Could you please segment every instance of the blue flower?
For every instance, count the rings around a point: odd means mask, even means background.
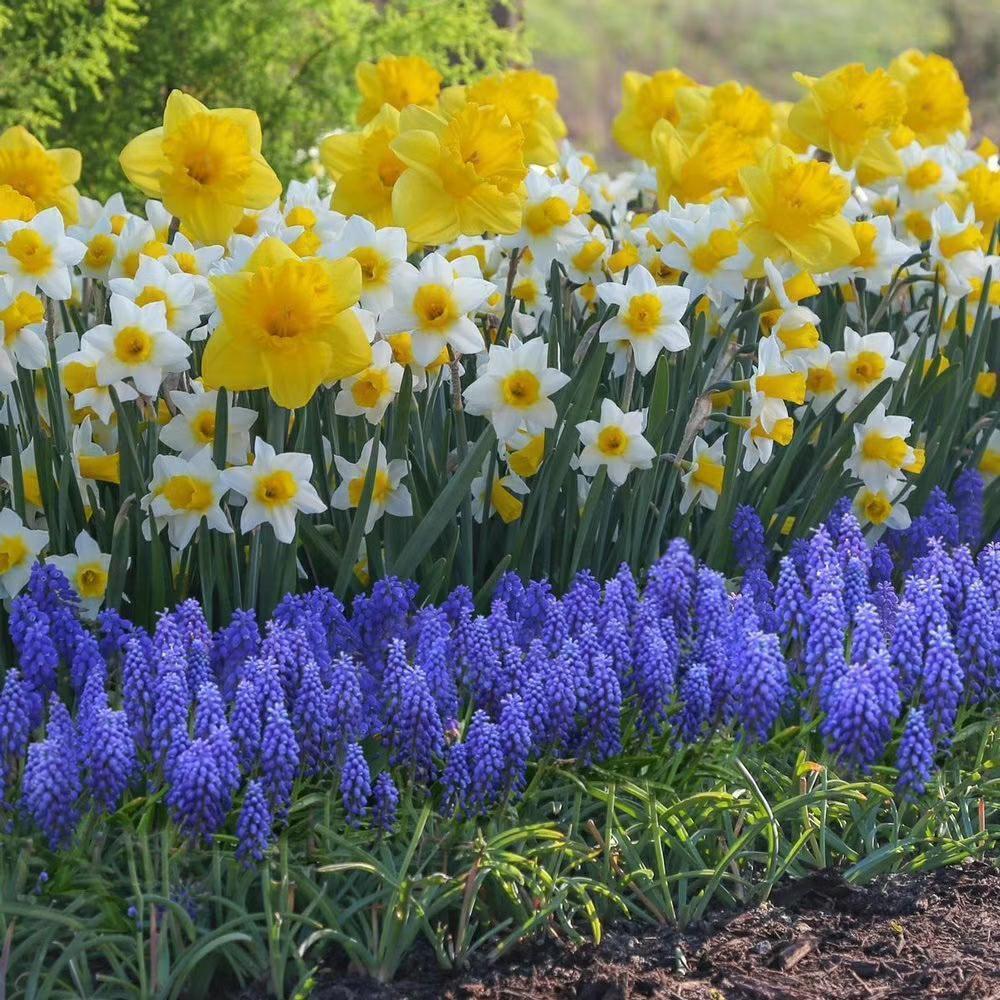
[[[262,862],[270,846],[273,820],[261,779],[251,779],[247,784],[236,832],[237,836],[236,857],[246,867]]]
[[[371,781],[368,763],[359,744],[352,743],[347,746],[341,774],[340,788],[347,820],[350,826],[359,827],[368,814],[368,801],[371,795]]]

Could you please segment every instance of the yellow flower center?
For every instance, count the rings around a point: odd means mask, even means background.
[[[375,407],[384,396],[391,391],[388,372],[378,368],[370,368],[359,376],[351,387],[351,394],[356,404],[366,410]]]
[[[794,329],[780,329],[778,336],[787,351],[803,349],[814,349],[818,344],[820,339],[818,330],[813,323],[808,323]]]
[[[136,298],[135,303],[141,307],[154,302],[164,302],[165,308],[166,322],[169,327],[172,323],[176,314],[176,307],[173,306],[166,292],[162,289],[155,286],[145,286]]]
[[[378,470],[376,474],[372,497],[373,502],[383,506],[392,495],[392,486],[388,473],[384,470]],[[359,507],[363,492],[366,476],[362,475],[351,480],[348,487],[349,502],[351,507]]]
[[[893,506],[886,496],[879,492],[866,491],[862,495],[860,504],[868,521],[876,525],[884,523],[892,513]]]
[[[628,448],[629,440],[628,436],[620,426],[610,426],[601,430],[598,436],[597,447],[602,454],[611,457],[618,457],[624,454]]]
[[[794,420],[790,417],[777,420],[770,434],[758,420],[751,429],[751,434],[753,438],[771,440],[783,446],[787,446],[792,439],[794,432]]]
[[[24,228],[15,232],[6,245],[6,250],[19,264],[24,273],[31,276],[45,275],[53,266],[54,256],[52,247],[35,231],[29,228]]]
[[[384,284],[388,276],[390,268],[390,262],[373,247],[356,247],[350,254],[359,264],[361,270],[363,285],[368,286]]]
[[[126,326],[115,335],[114,345],[116,358],[125,365],[138,365],[146,363],[152,355],[154,344],[153,338],[142,328],[135,326]]]
[[[116,452],[109,455],[80,455],[78,461],[81,478],[116,484],[120,484],[120,453]]]
[[[414,358],[412,348],[412,337],[410,333],[402,332],[401,333],[390,335],[387,339],[391,347],[394,361],[402,365],[410,365],[414,363]]]
[[[994,477],[1000,477],[1000,451],[987,449],[984,453],[980,461],[979,470],[986,475]]]
[[[530,207],[525,211],[524,220],[524,225],[527,230],[536,236],[545,236],[553,229],[567,224],[572,216],[572,209],[566,202],[559,198],[551,197],[544,201]]]
[[[21,292],[8,307],[0,312],[0,321],[4,328],[4,341],[6,346],[11,346],[22,329],[27,326],[37,324],[44,320],[44,306],[39,298],[31,293]]]
[[[216,420],[215,413],[210,410],[205,410],[197,415],[191,423],[191,427],[192,435],[202,444],[206,444],[214,442],[216,429]]]
[[[849,194],[849,186],[844,179],[830,173],[829,165],[815,161],[804,162],[796,160],[783,165],[771,175],[772,192],[763,222],[777,235],[788,240],[797,240],[808,234],[817,224],[839,213]]]
[[[800,404],[805,401],[806,377],[803,373],[789,373],[776,375],[757,375],[756,380],[756,390],[771,399],[778,399]]]
[[[235,227],[234,232],[243,236],[252,237],[256,235],[259,229],[257,214],[246,212]]]
[[[643,293],[632,297],[622,320],[634,336],[649,336],[659,328],[661,321],[662,303],[655,293]]]
[[[501,388],[504,401],[507,406],[518,408],[527,408],[536,404],[541,397],[541,382],[534,373],[528,370],[521,369],[508,374],[501,383]]]
[[[62,369],[62,376],[63,384],[71,394],[75,395],[85,390],[97,388],[96,365],[89,365],[78,362],[71,362]]]
[[[108,575],[99,563],[83,564],[78,566],[75,582],[77,591],[85,598],[93,599],[100,598],[105,594],[108,580]]]
[[[942,257],[949,259],[963,252],[976,251],[982,248],[982,234],[977,226],[973,225],[967,227],[957,234],[941,237],[939,244],[939,252]]]
[[[836,389],[837,383],[836,373],[829,367],[815,367],[809,369],[807,377],[807,386],[810,392],[817,394],[824,394],[832,392]]]
[[[253,163],[252,154],[245,131],[227,118],[205,112],[199,112],[191,116],[175,131],[165,136],[162,145],[163,153],[179,172],[186,176],[191,186],[214,188],[221,194],[244,183],[250,175]]]
[[[109,266],[115,255],[117,244],[114,236],[107,234],[97,234],[89,243],[83,261],[84,266],[94,270],[102,270]]]
[[[140,256],[144,255],[157,260],[168,254],[169,248],[162,242],[154,239],[147,242],[137,249],[126,255],[122,262],[122,269],[125,276],[129,278],[134,278],[140,263]]]
[[[56,203],[60,191],[64,186],[64,181],[56,163],[43,149],[35,147],[28,148],[0,149],[0,184],[8,185],[20,194],[32,200],[40,210],[51,206]]]
[[[438,331],[448,328],[459,316],[458,308],[450,289],[438,284],[426,284],[417,289],[413,302],[413,310],[424,328]]]
[[[941,180],[943,173],[942,167],[936,162],[932,160],[927,160],[906,172],[906,183],[909,188],[916,191],[924,190],[936,184]]]
[[[159,490],[160,494],[164,496],[176,511],[205,512],[212,506],[213,500],[212,489],[210,483],[191,475],[184,474],[171,477],[163,483]]]
[[[881,380],[884,374],[886,363],[885,359],[880,353],[869,351],[862,351],[851,360],[848,369],[848,376],[852,382],[865,386],[871,385]]]
[[[252,275],[248,284],[247,313],[250,327],[255,330],[268,348],[280,348],[282,344],[300,337],[306,338],[315,337],[329,328],[338,315],[333,290],[323,267],[319,262],[290,260],[272,268],[263,268]]]
[[[174,254],[174,260],[179,268],[182,272],[191,275],[199,275],[199,270],[196,255],[190,252],[182,251]]]
[[[931,223],[926,214],[919,211],[914,210],[906,213],[904,219],[904,224],[908,231],[921,242],[925,242],[931,238],[933,232]]]
[[[523,510],[523,502],[514,494],[504,487],[499,479],[494,479],[491,490],[491,503],[505,524],[509,524],[521,517]]]
[[[895,469],[902,468],[906,462],[911,450],[904,438],[896,436],[892,437],[884,437],[874,432],[865,436],[862,447],[862,454],[865,459],[871,461],[881,461]]]
[[[292,250],[294,250],[299,256],[304,258],[314,256],[322,245],[322,241],[313,229],[307,229],[290,245]]]
[[[976,376],[975,386],[975,390],[977,394],[985,398],[990,399],[996,394],[998,383],[998,374],[995,372],[982,372]]]
[[[737,237],[731,230],[725,229],[713,231],[708,240],[704,243],[692,250],[690,255],[693,269],[702,274],[714,274],[724,261],[738,253],[739,245]]]
[[[258,481],[255,492],[257,501],[270,508],[285,505],[297,495],[299,488],[294,476],[286,470],[278,470],[261,477]]]
[[[602,257],[604,250],[604,244],[600,241],[595,239],[589,241],[583,245],[571,259],[573,266],[584,272],[589,272]]]
[[[28,555],[28,549],[23,539],[18,534],[8,536],[0,536],[0,577],[23,563]]]
[[[316,225],[317,217],[314,211],[308,207],[303,205],[299,205],[291,209],[285,217],[285,221],[288,226],[302,226],[307,230],[311,229]]]
[[[539,289],[536,283],[530,279],[525,279],[516,283],[511,290],[512,296],[516,299],[523,302],[529,306],[533,305],[537,301],[539,293]]]
[[[850,264],[855,267],[863,270],[875,267],[878,262],[878,254],[874,247],[874,243],[878,236],[878,229],[872,222],[862,221],[853,225],[854,235],[859,247],[859,253]]]
[[[692,479],[697,484],[718,493],[722,493],[725,471],[724,466],[703,454],[697,461]]]
[[[24,469],[22,477],[25,499],[34,506],[40,508],[43,506],[43,501],[40,488],[40,484],[37,472],[33,469]]]

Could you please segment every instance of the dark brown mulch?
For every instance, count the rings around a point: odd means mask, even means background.
[[[735,914],[715,913],[704,925],[685,934],[643,926],[619,925],[607,933],[601,945],[571,949],[551,940],[517,952],[499,965],[480,964],[457,976],[444,975],[427,960],[417,958],[390,987],[332,971],[320,977],[311,1000],[589,1000],[628,1000],[645,997],[705,1000],[867,1000],[890,998],[1000,1000],[1000,872],[989,864],[974,862],[925,874],[889,876],[865,888],[852,887],[830,872],[782,885],[769,904]]]

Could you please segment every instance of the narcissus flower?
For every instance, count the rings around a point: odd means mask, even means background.
[[[108,424],[112,419],[115,410],[110,390],[115,391],[120,402],[132,401],[138,397],[138,392],[134,387],[121,379],[114,380],[106,384],[100,382],[98,376],[98,366],[104,356],[104,351],[91,343],[81,343],[74,333],[62,335],[73,340],[65,342],[65,352],[59,361],[60,377],[63,385],[73,397],[73,405],[78,412],[92,411],[102,423]]]
[[[743,190],[752,205],[743,229],[743,239],[759,258],[769,257],[777,261],[790,259],[809,273],[820,273],[833,270],[858,256],[859,249],[850,224],[842,212],[850,192],[847,181],[831,172],[829,164],[813,161],[802,162],[788,147],[776,145],[767,152],[759,165],[744,168],[740,174]]]
[[[191,348],[167,328],[165,306],[161,300],[140,306],[119,295],[112,294],[110,303],[111,323],[92,328],[82,337],[82,347],[91,349],[100,355],[96,370],[98,384],[105,386],[127,378],[131,380],[137,390],[147,396],[157,396],[165,372],[184,370]]]
[[[709,510],[715,510],[724,485],[725,473],[725,435],[721,435],[711,446],[699,436],[694,440],[692,459],[682,477],[683,493],[679,508],[685,514],[696,500]]]
[[[54,206],[59,210],[67,224],[74,223],[78,217],[78,194],[74,186],[80,177],[82,161],[80,152],[71,148],[45,149],[36,137],[21,126],[12,126],[0,134],[0,191],[6,188],[29,200],[37,212]],[[21,218],[24,222],[24,206],[22,202],[17,215],[7,215],[6,218]],[[7,195],[3,200],[10,206],[12,199]]]
[[[171,545],[183,550],[190,542],[204,518],[210,529],[229,534],[233,529],[219,504],[228,484],[221,484],[219,471],[213,463],[209,445],[188,459],[176,456],[160,455],[154,460],[150,492],[141,500],[141,507],[151,515],[158,531],[166,524]],[[150,528],[147,520],[143,525],[148,538]]]
[[[0,273],[4,273],[12,290],[33,293],[38,287],[51,298],[59,300],[69,299],[72,293],[71,268],[82,260],[87,249],[79,241],[65,235],[63,218],[55,207],[39,212],[30,222],[9,220],[0,224]]]
[[[15,364],[30,370],[37,370],[47,367],[49,359],[47,346],[45,342],[45,307],[39,297],[26,291],[13,292],[8,281],[0,276],[0,353],[0,382],[8,382],[16,379]]]
[[[690,344],[689,334],[680,321],[688,305],[690,293],[687,289],[670,285],[659,286],[648,270],[640,265],[630,270],[627,283],[604,282],[596,287],[601,301],[619,306],[619,312],[602,325],[599,340],[609,344],[609,352],[620,351],[623,346],[630,345],[637,369],[641,374],[649,373],[662,349],[673,352],[687,348]]]
[[[46,562],[53,565],[62,572],[81,599],[81,611],[84,617],[91,619],[95,618],[105,598],[107,588],[111,558],[109,554],[102,553],[98,544],[87,532],[81,531],[75,540],[73,553],[66,555],[47,556]]]
[[[662,119],[674,125],[678,122],[677,93],[681,88],[696,86],[695,81],[678,69],[668,69],[649,76],[636,72],[625,72],[622,82],[622,109],[615,119],[613,125],[613,137],[626,152],[650,163],[654,161],[652,135],[654,128]]]
[[[480,475],[471,482],[471,508],[474,520],[479,523],[495,511],[507,525],[521,518],[524,502],[519,497],[529,494],[529,488],[522,478],[513,471],[503,475],[488,456],[484,463]],[[491,465],[495,466],[490,480]]]
[[[880,490],[885,480],[902,479],[904,470],[918,462],[918,456],[906,440],[911,431],[913,422],[909,417],[887,414],[885,404],[879,403],[864,423],[854,426],[855,445],[852,454],[844,463],[844,468],[874,490]]]
[[[735,81],[727,81],[714,87],[695,87],[679,89],[675,98],[678,111],[677,129],[683,135],[692,139],[717,122],[725,124],[755,145],[771,142],[774,126],[774,114],[771,103],[754,88]]]
[[[956,131],[968,134],[971,127],[969,100],[959,75],[953,63],[945,57],[934,54],[927,55],[913,48],[898,55],[889,66],[889,73],[903,84],[906,97],[906,110],[902,122],[924,146],[944,142]]]
[[[522,217],[523,183],[526,174],[523,131],[496,108],[467,102],[448,119],[418,108],[409,108],[400,115],[400,133],[389,145],[407,168],[392,187],[392,208],[396,224],[404,227],[412,241],[440,245],[462,234],[475,235],[486,233],[512,234],[520,228]]]
[[[379,442],[376,460],[375,478],[365,528],[367,533],[385,513],[400,517],[409,517],[412,513],[412,501],[408,490],[401,482],[408,472],[407,462],[401,459],[388,462],[385,446]],[[362,449],[358,462],[352,463],[338,454],[333,457],[341,481],[331,499],[331,505],[336,509],[345,510],[359,508],[364,491],[371,458],[373,441],[369,439]]]
[[[468,314],[480,308],[496,289],[493,284],[477,277],[456,277],[455,265],[438,253],[431,253],[421,261],[419,269],[406,262],[400,263],[393,276],[394,306],[379,317],[379,330],[384,334],[410,332],[413,356],[420,365],[428,366],[449,346],[456,354],[473,354],[483,350],[484,344],[481,333]]]
[[[362,288],[360,300],[362,307],[378,314],[389,308],[393,303],[392,280],[396,267],[407,258],[407,236],[405,230],[397,227],[378,228],[366,218],[358,215],[349,218],[337,235],[323,244],[319,253],[324,257],[334,260],[349,256],[357,261],[361,270]]]
[[[302,260],[279,239],[269,237],[253,252],[243,272],[211,278],[222,321],[208,341],[203,359],[202,372],[206,385],[238,391],[267,388],[276,403],[290,409],[305,406],[321,384],[358,373],[371,362],[371,347],[360,323],[349,307],[357,303],[362,287],[360,266],[352,257],[337,261],[318,259]]]
[[[861,523],[872,525],[871,538],[878,538],[886,529],[905,530],[911,526],[911,516],[903,505],[903,501],[908,493],[912,491],[912,487],[900,481],[888,480],[876,489],[864,485],[857,491],[852,502],[855,513]]]
[[[786,403],[801,405],[805,400],[807,377],[782,356],[781,344],[776,335],[761,339],[758,348],[758,362],[751,377],[748,381],[750,394],[750,415],[753,422],[759,422],[766,433],[772,433],[777,423],[788,416]]]
[[[373,119],[386,103],[398,111],[412,104],[430,109],[436,106],[442,80],[441,74],[425,60],[417,56],[401,56],[387,55],[376,63],[362,62],[355,69],[355,79],[363,100],[356,115],[357,124],[363,125]]]
[[[295,536],[295,521],[298,513],[311,514],[320,513],[327,508],[310,482],[313,470],[313,461],[310,455],[294,452],[276,453],[274,448],[261,438],[257,438],[254,448],[254,460],[252,465],[227,469],[221,475],[222,485],[243,496],[246,501],[241,518],[241,531],[247,533],[263,523],[270,523],[279,542],[291,543]]]
[[[120,155],[121,166],[131,182],[149,196],[161,199],[166,209],[181,220],[187,232],[205,244],[224,244],[248,209],[264,209],[281,195],[281,184],[261,153],[262,135],[256,112],[237,108],[209,109],[190,95],[174,89],[166,101],[163,125],[148,131],[130,141]]]
[[[465,390],[464,397],[467,410],[472,414],[488,416],[500,440],[505,440],[522,428],[532,436],[555,426],[557,417],[555,405],[549,397],[568,383],[571,378],[558,369],[547,367],[548,345],[539,338],[525,344],[510,346],[494,345],[490,347],[488,363],[476,381]]]
[[[914,252],[910,246],[894,237],[891,219],[884,215],[878,215],[872,218],[857,221],[852,224],[852,229],[860,251],[857,257],[853,258],[846,267],[833,272],[828,276],[831,281],[841,282],[863,278],[869,290],[877,291],[890,281],[898,269]]]
[[[740,189],[739,171],[757,161],[753,144],[731,126],[721,122],[712,125],[688,141],[668,122],[660,122],[654,129],[652,139],[652,162],[656,169],[659,201],[664,206],[672,197],[682,204],[709,202],[718,196],[739,194]]]
[[[612,400],[605,398],[601,404],[600,419],[585,421],[577,425],[583,447],[579,457],[580,470],[586,475],[593,477],[601,466],[606,467],[608,478],[617,486],[623,485],[633,469],[650,469],[657,452],[642,435],[646,422],[646,410],[623,412]]]
[[[7,598],[15,597],[27,583],[31,573],[31,569],[41,551],[48,543],[48,535],[45,531],[28,529],[15,511],[5,508],[0,511],[0,596]]]
[[[813,145],[829,152],[844,171],[857,166],[865,167],[871,177],[884,177],[901,173],[902,165],[890,137],[892,131],[900,122],[907,107],[903,87],[881,68],[870,72],[860,62],[839,67],[819,79],[799,73],[794,74],[797,82],[806,89],[806,94],[791,110],[788,121],[789,127]]]
[[[344,379],[334,402],[334,412],[346,416],[364,416],[369,423],[376,425],[381,421],[388,407],[399,391],[403,375],[403,367],[394,361],[391,345],[384,341],[374,343],[372,362],[368,367],[356,375]]]
[[[831,366],[837,377],[838,387],[843,393],[837,403],[837,410],[842,413],[849,412],[884,379],[896,379],[901,375],[905,367],[902,361],[894,360],[895,344],[892,334],[887,332],[875,332],[862,336],[848,326],[844,331],[844,350],[835,352],[831,355]]]
[[[113,278],[108,283],[109,290],[141,306],[154,302],[162,302],[165,308],[166,324],[169,330],[181,337],[198,324],[201,314],[211,312],[211,301],[196,295],[200,290],[192,278],[183,272],[172,272],[160,261],[141,255],[139,266],[133,278]]]
[[[218,403],[218,391],[206,391],[195,381],[194,392],[174,390],[169,393],[170,401],[178,411],[160,431],[160,441],[188,460],[207,446],[214,447],[217,430],[216,422]],[[234,405],[227,400],[226,419],[226,462],[243,463],[248,458],[250,439],[249,432],[257,417],[255,410]]]

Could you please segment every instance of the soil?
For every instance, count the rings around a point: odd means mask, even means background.
[[[513,952],[503,963],[476,965],[458,976],[439,972],[429,955],[417,955],[394,984],[387,986],[332,970],[320,976],[311,1000],[608,1000],[649,997],[688,1000],[868,1000],[887,998],[1000,1000],[1000,870],[980,861],[927,873],[886,877],[862,889],[847,884],[835,873],[823,873],[782,885],[768,904],[737,913],[713,913],[704,924],[685,933],[622,923],[609,929],[600,945],[571,948],[551,939]]]

